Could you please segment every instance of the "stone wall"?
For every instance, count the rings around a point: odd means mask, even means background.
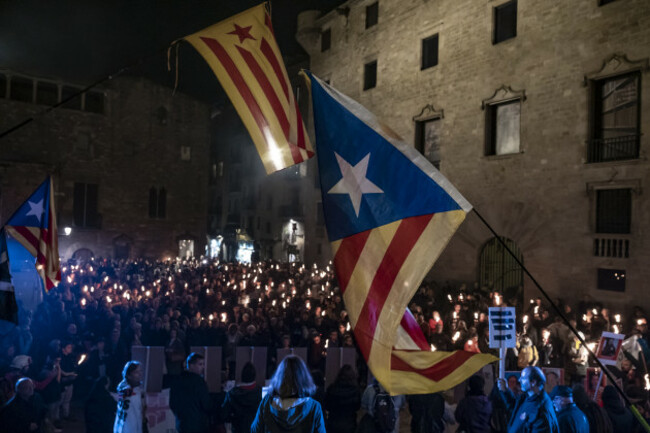
[[[67,258],[80,248],[88,248],[97,256],[114,256],[114,240],[119,237],[130,244],[130,256],[158,258],[178,255],[178,239],[185,237],[195,239],[195,254],[203,254],[206,236],[209,153],[209,111],[206,105],[180,93],[172,96],[172,90],[143,79],[131,78],[117,78],[98,90],[104,94],[104,114],[99,114],[76,109],[58,108],[8,136],[0,141],[0,219],[3,223],[49,173],[54,176],[61,256]],[[75,227],[73,219],[73,192],[75,182],[98,184],[98,211],[102,220],[99,228]],[[43,105],[0,98],[0,130],[4,130],[45,109]],[[151,187],[165,188],[167,197],[166,217],[162,219],[149,219],[149,191]],[[181,159],[181,150],[184,146],[190,148],[189,160]],[[65,226],[73,228],[71,236],[62,236]],[[47,79],[60,87],[68,84]]]
[[[650,3],[643,0],[619,0],[600,7],[597,0],[546,2],[518,0],[517,37],[492,45],[493,9],[505,1],[441,0],[379,0],[379,24],[365,30],[365,7],[372,2],[352,0],[319,18],[312,12],[300,15],[297,38],[311,56],[310,70],[374,112],[411,144],[415,138],[414,119],[428,103],[443,113],[441,143],[441,170],[500,234],[513,240],[521,250],[526,266],[552,296],[576,299],[586,294],[614,306],[635,303],[648,304],[643,295],[650,276],[650,236],[646,222],[650,220],[650,202],[645,191],[649,185],[650,166],[647,160],[648,137],[643,135],[650,117],[650,93],[648,65],[650,54]],[[584,79],[641,69],[641,134],[640,158],[628,161],[586,164],[586,153],[589,128],[589,89]],[[594,257],[595,188],[616,185],[633,186],[630,257],[626,259]],[[501,156],[484,156],[486,114],[481,104],[503,86],[526,93],[521,106],[521,153]],[[439,281],[477,281],[481,248],[492,236],[473,213],[468,218],[428,276]],[[596,289],[597,268],[626,269],[627,276],[626,296]],[[421,71],[421,40],[437,33],[439,37],[439,64]],[[378,60],[377,87],[363,91],[363,64],[373,60]],[[319,33],[331,27],[331,49],[321,53]],[[538,295],[531,282],[525,278],[526,297]]]

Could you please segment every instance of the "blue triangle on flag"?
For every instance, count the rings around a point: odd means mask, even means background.
[[[333,241],[406,218],[461,209],[460,205],[430,176],[421,170],[410,158],[330,95],[311,75],[312,95],[317,149],[325,218],[329,239]],[[343,177],[342,167],[358,167],[352,174],[365,186],[365,191],[382,191],[362,193],[360,204],[355,208],[353,194],[340,193],[339,183]],[[365,179],[360,179],[364,174],[366,163]]]
[[[49,221],[49,202],[50,180],[49,178],[44,181],[13,215],[7,222],[6,225],[11,226],[38,227],[47,228]]]

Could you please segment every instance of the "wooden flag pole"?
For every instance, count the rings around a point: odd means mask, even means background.
[[[556,305],[550,297],[510,248],[475,208],[473,208],[473,211],[498,241],[501,245],[511,256],[524,272],[531,280],[543,296],[555,311],[586,349],[596,362],[601,369],[607,376],[612,384],[621,396],[646,432],[650,433],[650,427],[638,410],[631,402],[617,383],[609,370],[607,370],[600,360],[596,357],[594,353],[587,345],[585,340],[571,324],[560,308]]]

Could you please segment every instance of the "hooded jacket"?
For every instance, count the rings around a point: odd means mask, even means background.
[[[604,388],[602,396],[603,406],[609,417],[612,423],[614,432],[629,432],[633,431],[636,422],[634,417],[628,408],[624,406],[616,390],[612,385],[609,385]]]
[[[346,433],[355,431],[357,426],[357,413],[360,408],[361,400],[361,395],[358,387],[354,384],[339,383],[335,382],[327,388],[324,400],[324,407],[328,412],[327,429],[332,432]]]
[[[326,433],[324,419],[321,407],[319,403],[311,398],[296,398],[283,399],[278,396],[269,394],[262,401],[259,407],[254,421],[251,427],[251,433]]]
[[[222,418],[232,423],[232,429],[233,433],[249,433],[257,410],[262,399],[262,388],[253,383],[252,386],[241,385],[234,388],[226,394],[222,407]]]
[[[171,388],[170,393],[170,407],[176,418],[176,429],[181,433],[202,433],[207,431],[209,426],[209,417],[212,405],[207,385],[202,377],[198,374],[186,371],[184,371]]]
[[[456,420],[459,424],[458,430],[473,433],[488,433],[491,431],[490,424],[490,419],[492,412],[492,405],[487,396],[483,395],[468,395],[460,401],[455,411],[455,416]]]

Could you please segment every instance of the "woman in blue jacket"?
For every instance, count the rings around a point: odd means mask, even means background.
[[[281,433],[285,432],[298,433],[325,433],[326,431],[321,405],[310,397],[316,389],[307,367],[301,359],[295,356],[287,356],[279,365],[270,383],[269,391],[260,404],[255,419],[251,428],[251,433]]]

